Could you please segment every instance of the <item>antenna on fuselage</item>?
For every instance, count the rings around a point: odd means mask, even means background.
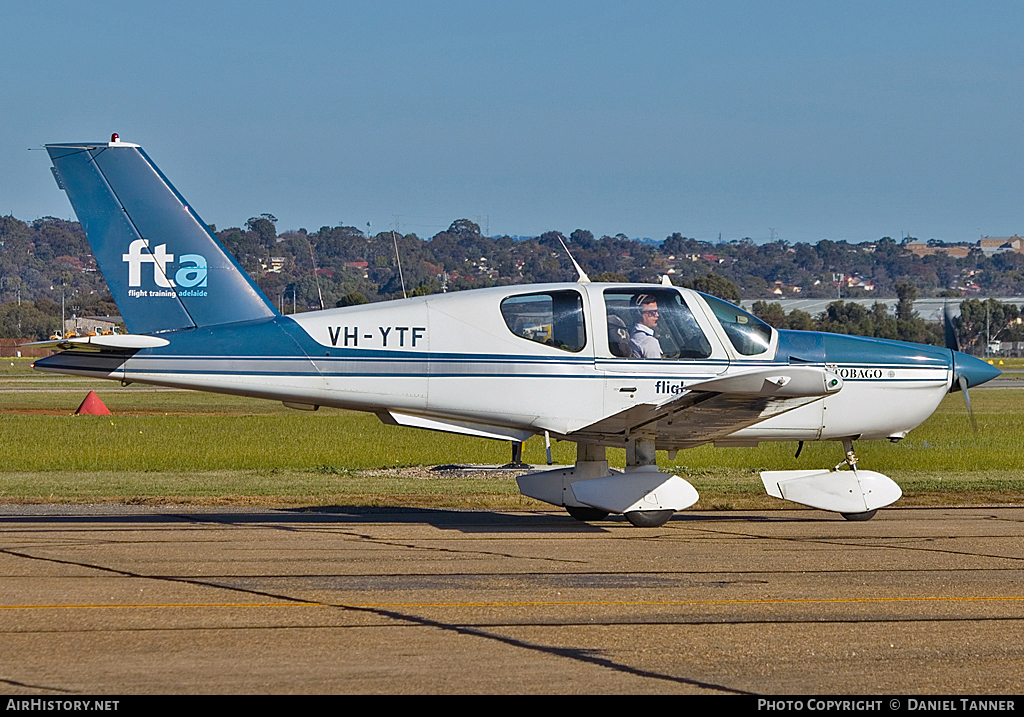
[[[579,276],[577,283],[590,283],[591,281],[581,267],[576,261],[569,250],[561,236],[559,235],[559,240],[570,259]]]
[[[313,270],[313,274],[317,288],[321,311],[325,308],[324,302],[318,276],[319,272],[315,259],[313,247],[308,235],[306,235],[311,257],[311,262]],[[293,301],[294,299],[294,289],[293,291]]]
[[[394,215],[395,219],[396,230],[392,230],[392,235],[395,251],[397,264],[399,272],[403,293],[403,298],[408,298],[407,295],[405,286],[404,277],[402,270],[399,251],[397,242],[396,229],[400,231],[399,220],[399,215]]]

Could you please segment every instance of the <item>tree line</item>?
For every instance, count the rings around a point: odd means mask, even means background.
[[[1024,255],[1005,253],[986,258],[979,250],[960,260],[944,255],[918,257],[890,238],[859,244],[823,240],[815,244],[776,242],[758,245],[748,239],[711,243],[674,233],[659,244],[618,235],[597,237],[582,228],[565,235],[554,230],[528,239],[483,236],[477,223],[462,218],[428,239],[391,230],[370,235],[350,225],[278,233],[274,216],[266,214],[248,219],[244,227],[210,228],[275,305],[286,313],[427,294],[490,286],[575,280],[576,272],[563,244],[594,281],[657,282],[668,273],[674,282],[736,301],[741,297],[761,299],[754,311],[779,328],[800,328],[941,343],[941,327],[931,327],[913,315],[911,297],[904,306],[903,296],[930,296],[947,292],[966,277],[989,293],[1024,294]],[[58,328],[62,311],[68,316],[118,314],[79,223],[49,217],[27,222],[0,216],[0,336],[44,338]],[[820,316],[783,312],[769,301],[781,285],[805,298],[821,298],[837,295],[836,275],[870,277],[875,289],[843,287],[844,297],[901,295],[895,318],[878,305],[870,309],[848,302],[835,302]],[[992,333],[993,306],[986,309],[991,337],[1013,333],[1017,316],[1002,322],[999,332]],[[974,326],[970,307],[965,310],[964,337]]]
[[[787,314],[781,304],[758,301],[752,305],[752,313],[776,328],[837,333],[906,341],[942,346],[946,345],[944,323],[924,321],[913,309],[913,302],[918,296],[916,288],[903,283],[899,288],[899,299],[894,316],[883,302],[877,302],[869,308],[857,303],[838,300],[829,304],[824,312],[816,316],[796,309]],[[1010,342],[1024,342],[1024,321],[1017,306],[994,299],[969,299],[958,302],[960,314],[951,320],[959,350],[969,353],[984,354],[989,341]]]

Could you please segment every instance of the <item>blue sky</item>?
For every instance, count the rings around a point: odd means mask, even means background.
[[[1023,232],[1021,171],[1024,166],[1024,3],[915,2],[481,2],[29,2],[5,1],[0,49],[0,212],[28,220],[47,215],[71,217],[70,205],[49,174],[43,143],[106,139],[112,133],[141,144],[205,220],[223,229],[266,211],[278,217],[280,230],[344,224],[400,229],[428,237],[462,216],[479,221],[494,234],[531,235],[554,229],[661,239],[675,231],[704,240],[777,237],[791,242],[909,236],[957,241]]]

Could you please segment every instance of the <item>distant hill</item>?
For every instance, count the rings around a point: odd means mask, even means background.
[[[711,274],[734,284],[744,299],[816,299],[894,297],[898,282],[913,285],[924,298],[942,294],[1024,296],[1024,249],[1011,241],[995,247],[967,245],[955,252],[940,242],[896,241],[887,237],[855,244],[821,239],[817,244],[774,242],[759,245],[748,239],[711,243],[675,233],[663,240],[633,239],[622,234],[598,237],[580,228],[567,236],[554,231],[535,236],[483,236],[477,223],[461,218],[430,238],[382,232],[370,237],[352,225],[279,232],[272,214],[249,219],[244,226],[213,231],[277,306],[299,310],[320,308],[320,295],[329,308],[343,302],[388,300],[402,295],[403,278],[407,293],[423,294],[487,286],[575,280],[576,273],[562,246],[562,240],[592,279],[657,283],[667,273],[678,286]],[[48,217],[28,222],[9,216],[0,218],[0,305],[28,301],[39,314],[59,321],[62,298],[66,314],[117,314],[79,223]],[[402,276],[395,258],[396,241],[401,255]],[[21,326],[30,320],[27,307],[22,309]]]

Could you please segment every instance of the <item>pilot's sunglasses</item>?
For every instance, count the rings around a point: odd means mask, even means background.
[[[659,314],[659,310],[644,310],[643,309],[642,314],[656,316],[660,315]]]

